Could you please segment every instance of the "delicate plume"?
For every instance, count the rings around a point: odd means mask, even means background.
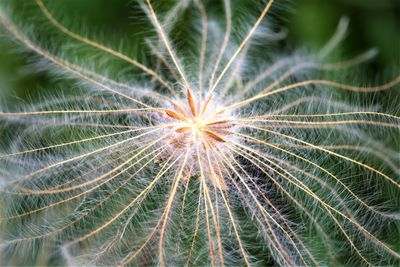
[[[0,257],[2,265],[29,265],[35,262],[51,265],[157,265],[166,266],[279,265],[283,266],[388,265],[399,263],[399,136],[400,116],[387,105],[379,105],[380,96],[396,96],[400,81],[399,72],[390,81],[380,85],[353,80],[353,84],[345,83],[353,67],[370,59],[377,53],[373,50],[343,61],[327,62],[326,58],[338,47],[345,36],[348,20],[342,18],[335,34],[319,52],[284,55],[273,48],[275,42],[285,38],[285,31],[276,30],[271,13],[277,12],[274,1],[255,1],[252,12],[237,1],[180,0],[167,11],[160,0],[135,1],[136,15],[133,20],[144,25],[145,39],[143,43],[132,41],[144,55],[141,60],[131,57],[133,45],[109,46],[71,28],[59,16],[61,12],[51,8],[51,1],[31,0],[19,7],[36,15],[18,18],[11,7],[1,4],[0,21],[8,35],[24,48],[40,57],[33,67],[65,80],[77,81],[80,89],[73,85],[74,95],[59,95],[26,108],[16,109],[2,105],[0,114],[2,141],[0,160],[1,203],[0,214]],[[45,24],[47,37],[37,36],[35,26]],[[51,47],[43,45],[42,38],[49,38]],[[386,102],[397,104],[395,97]]]

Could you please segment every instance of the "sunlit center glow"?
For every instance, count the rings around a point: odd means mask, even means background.
[[[193,175],[200,175],[200,168],[204,172],[207,172],[206,168],[201,168],[201,161],[207,162],[208,159],[217,158],[216,153],[226,153],[226,143],[231,141],[235,138],[235,134],[237,127],[234,121],[234,117],[229,113],[215,113],[215,111],[220,109],[222,105],[211,101],[200,101],[194,97],[191,92],[187,89],[186,97],[166,103],[167,108],[161,119],[163,123],[171,125],[167,129],[163,134],[166,134],[165,142],[170,148],[168,154],[172,156],[172,153],[179,154],[188,153],[188,158],[186,166],[184,166],[184,172],[187,178]],[[212,175],[208,174],[207,177],[215,177],[215,174]],[[222,180],[217,182],[222,184],[223,183]]]

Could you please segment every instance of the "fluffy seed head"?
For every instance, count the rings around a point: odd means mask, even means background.
[[[389,104],[379,106],[378,97],[383,90],[385,100],[398,104],[395,97],[386,96],[400,84],[398,69],[390,82],[376,86],[355,86],[343,82],[354,66],[370,59],[376,52],[372,50],[345,61],[326,62],[326,57],[337,48],[345,35],[348,19],[342,19],[335,34],[320,51],[312,54],[282,52],[266,46],[285,37],[285,33],[270,30],[270,11],[276,1],[251,1],[252,11],[243,5],[243,1],[179,0],[164,16],[160,14],[164,1],[138,1],[154,33],[146,36],[145,61],[131,57],[134,38],[129,39],[128,47],[113,48],[69,28],[55,7],[63,1],[18,1],[10,0],[10,5],[22,12],[21,20],[34,26],[32,31],[16,24],[19,18],[0,4],[0,22],[13,38],[43,58],[36,66],[65,80],[74,79],[82,89],[69,96],[59,96],[21,110],[0,112],[0,144],[0,264],[31,265],[36,262],[52,265],[150,266],[236,266],[241,265],[280,266],[394,265],[399,261],[398,240],[400,191],[398,145],[400,118],[397,111],[389,112]],[[37,29],[46,24],[43,45]]]

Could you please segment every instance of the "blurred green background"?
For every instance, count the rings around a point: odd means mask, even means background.
[[[400,0],[295,0],[289,2],[288,7],[279,11],[275,16],[279,16],[280,26],[289,29],[289,34],[286,42],[292,47],[304,46],[314,48],[321,47],[333,33],[340,18],[344,15],[350,17],[350,26],[347,38],[341,47],[343,55],[353,56],[370,48],[377,47],[380,53],[368,66],[370,72],[379,74],[396,66],[400,67]],[[120,33],[126,35],[138,29],[135,21],[131,0],[60,0],[53,4],[59,5],[65,16],[76,19],[89,30],[94,29],[97,33],[101,33],[105,38],[117,38]],[[1,33],[0,46],[0,99],[9,103],[15,103],[22,100],[33,100],[39,95],[51,93],[55,86],[49,80],[49,75],[44,72],[36,73],[25,66],[33,59],[25,54],[18,53],[12,43],[5,41],[6,36]],[[29,0],[13,0],[14,4],[20,2]],[[248,0],[236,0],[240,2]]]

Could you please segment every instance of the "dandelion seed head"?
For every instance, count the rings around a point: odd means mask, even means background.
[[[347,257],[356,265],[389,265],[400,259],[395,240],[384,235],[396,231],[399,217],[397,201],[400,185],[398,181],[398,154],[395,150],[400,118],[362,94],[384,91],[400,85],[399,75],[383,85],[364,87],[341,82],[349,75],[348,69],[370,59],[377,53],[373,50],[344,61],[324,62],[345,37],[348,19],[341,20],[335,34],[319,52],[298,51],[288,55],[267,46],[285,37],[285,31],[276,32],[268,27],[273,4],[283,1],[263,0],[246,7],[239,1],[217,1],[187,0],[177,1],[166,11],[163,1],[148,0],[138,1],[143,10],[133,18],[141,20],[144,15],[153,33],[143,33],[143,51],[151,52],[148,57],[132,57],[134,45],[110,45],[69,26],[57,12],[50,0],[32,0],[31,4],[15,4],[25,15],[19,19],[32,19],[32,27],[25,28],[0,3],[0,22],[14,39],[41,58],[35,69],[48,72],[62,79],[73,79],[82,89],[73,91],[73,96],[58,94],[55,100],[44,99],[37,104],[10,112],[1,105],[0,119],[7,141],[1,141],[0,165],[0,253],[22,265],[28,265],[39,252],[50,262],[52,255],[60,255],[60,265],[143,266],[212,266],[263,265],[300,266],[345,265]],[[33,28],[44,23],[49,45],[43,45]],[[387,195],[382,188],[390,188]]]

